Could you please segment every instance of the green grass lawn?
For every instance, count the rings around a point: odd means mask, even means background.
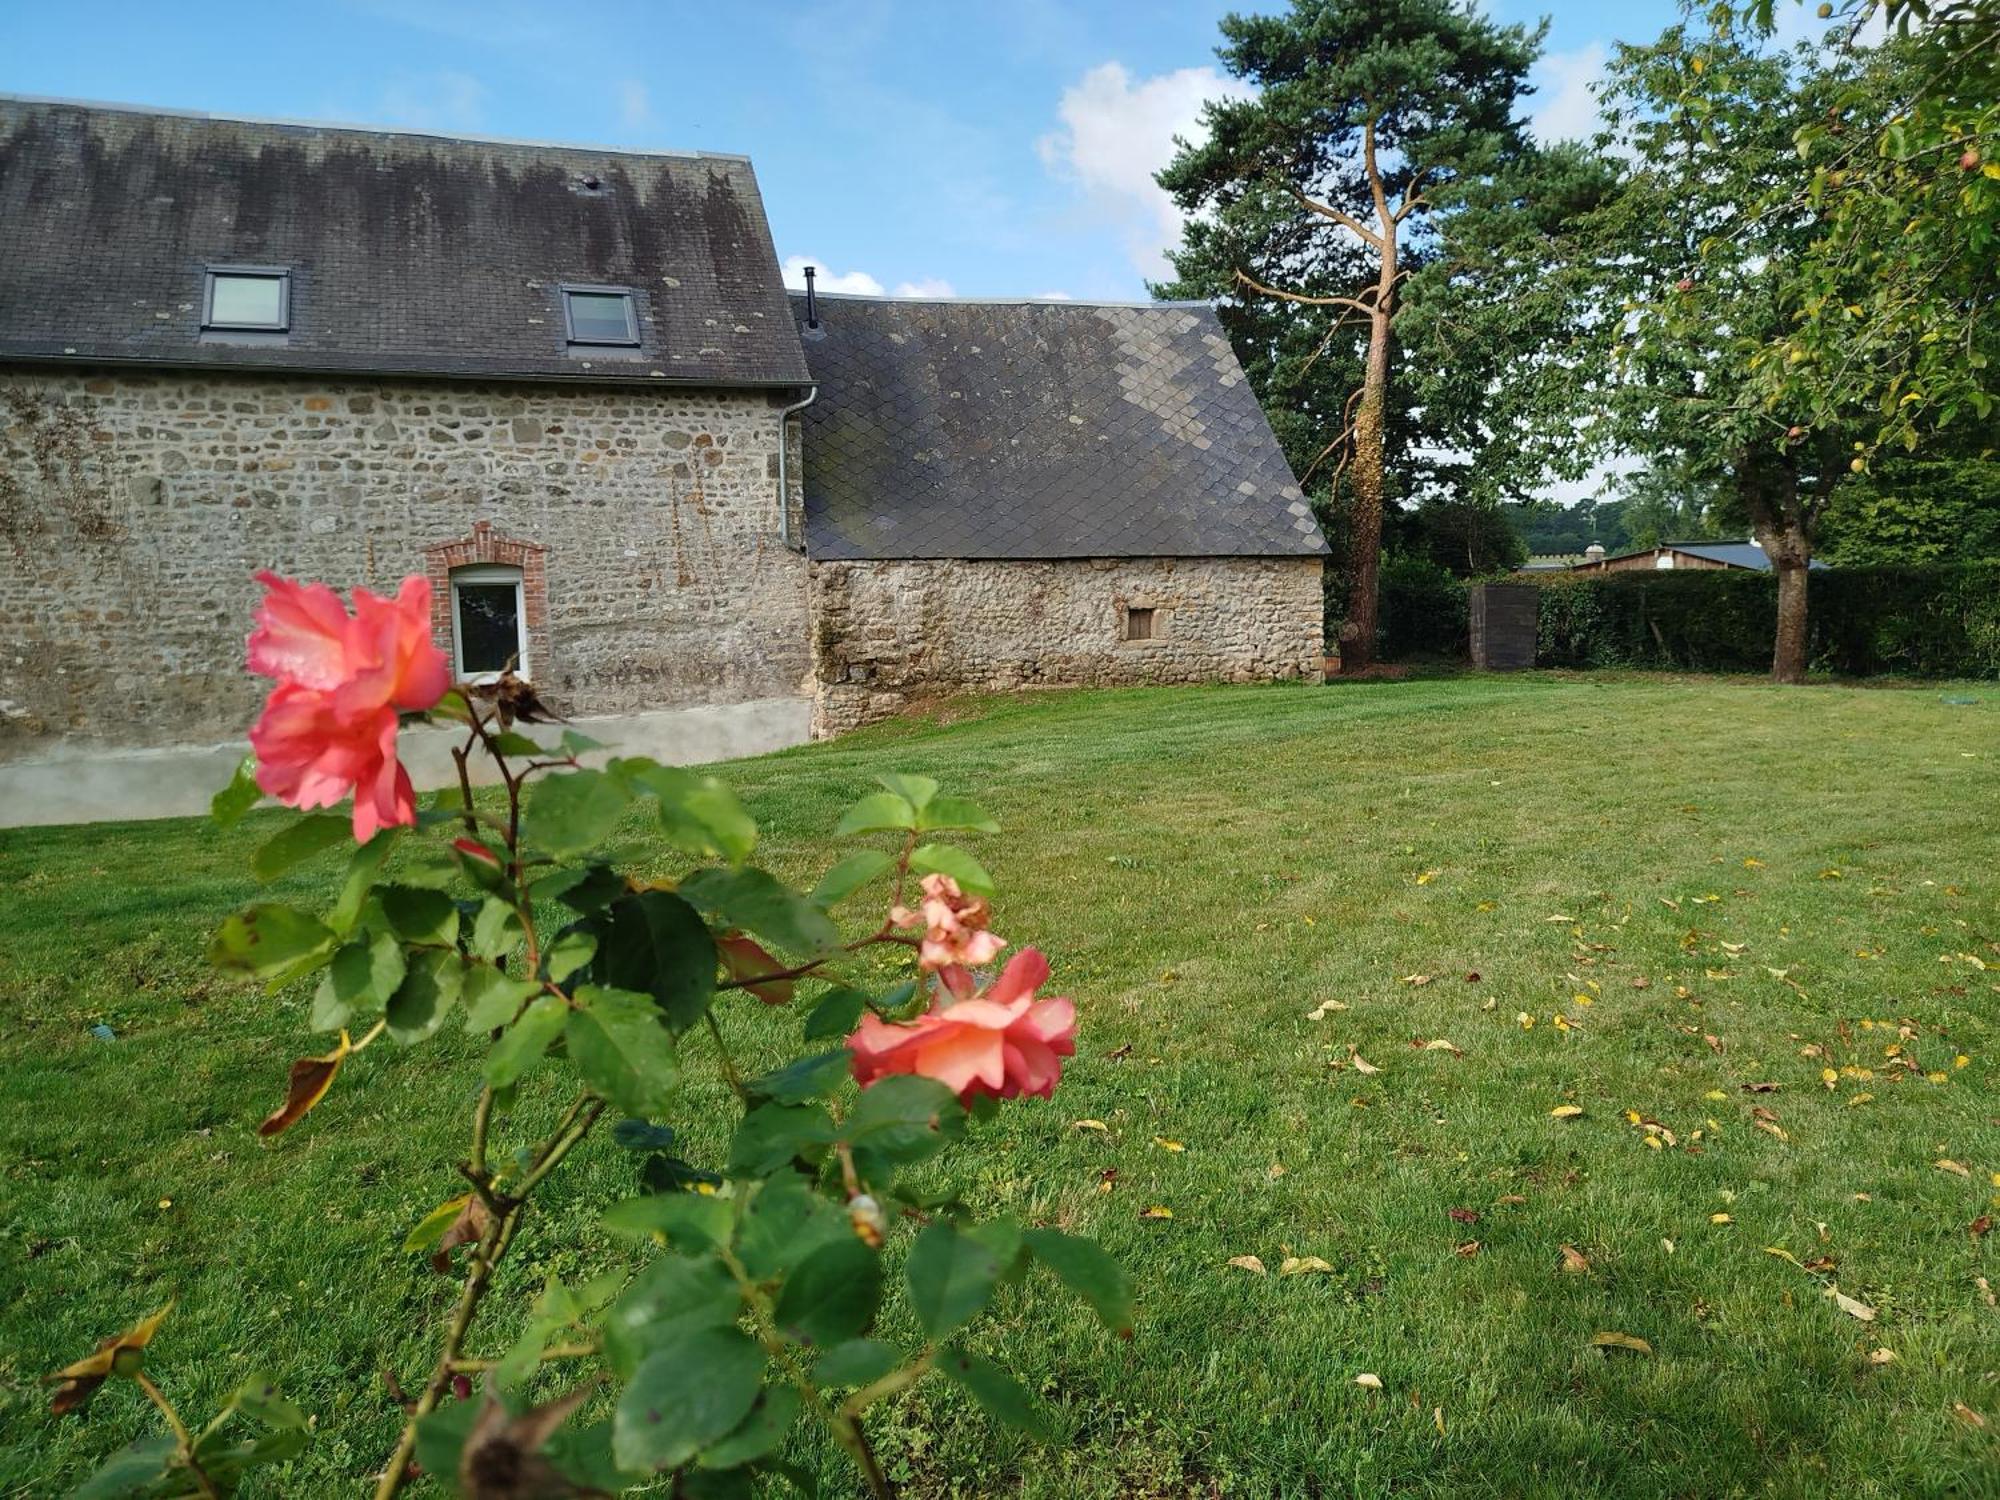
[[[1001,884],[995,929],[1046,949],[1081,1014],[1080,1048],[1054,1100],[1006,1107],[962,1169],[979,1208],[1092,1232],[1134,1271],[1142,1293],[1137,1337],[1112,1342],[1037,1281],[1004,1297],[984,1345],[1041,1396],[1061,1437],[1046,1448],[997,1432],[947,1387],[925,1385],[871,1422],[889,1467],[918,1495],[1916,1496],[2000,1493],[2000,1237],[1971,1232],[2000,1189],[2000,691],[1777,689],[1750,683],[1533,677],[1333,687],[1107,691],[994,701],[725,769],[767,831],[769,863],[807,879],[831,860],[825,830],[879,771],[922,770],[986,802],[1008,831],[976,845]],[[154,1347],[156,1375],[198,1410],[262,1367],[317,1420],[309,1454],[257,1495],[356,1496],[396,1430],[379,1372],[418,1376],[454,1287],[399,1247],[413,1221],[451,1192],[479,1062],[469,1039],[369,1051],[307,1122],[268,1146],[254,1136],[293,1055],[315,1049],[298,995],[275,998],[206,970],[201,949],[214,922],[253,892],[244,857],[271,822],[264,814],[223,838],[192,822],[0,832],[0,1494],[50,1496],[151,1421],[129,1385],[101,1394],[87,1424],[46,1420],[38,1377],[174,1294],[180,1306]],[[594,1141],[558,1179],[508,1267],[488,1348],[540,1281],[630,1253],[595,1225],[634,1170],[609,1141]],[[795,1016],[729,1013],[742,1052],[776,1060]],[[693,1094],[695,1149],[717,1151],[729,1124],[721,1097]],[[1652,1353],[1591,1347],[1601,1331],[1644,1338]],[[522,1103],[523,1133],[552,1111],[554,1088]],[[851,1492],[835,1457],[808,1449],[838,1495]],[[1331,1270],[1279,1276],[1286,1256],[1321,1258]],[[1825,1295],[1833,1284],[1877,1315],[1865,1323]],[[302,897],[328,877],[316,867],[280,887]]]

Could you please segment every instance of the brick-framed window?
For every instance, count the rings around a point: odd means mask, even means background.
[[[484,676],[508,653],[494,645],[495,632],[504,632],[509,617],[509,589],[520,638],[520,674],[547,682],[552,672],[545,548],[542,544],[496,534],[488,521],[478,521],[469,536],[425,547],[425,572],[432,589],[431,625],[434,642],[453,664],[455,676]],[[461,630],[460,609],[466,610],[465,629]]]

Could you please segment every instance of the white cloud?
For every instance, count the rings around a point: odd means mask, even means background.
[[[1529,74],[1540,104],[1529,117],[1529,130],[1539,142],[1549,146],[1561,141],[1589,139],[1599,129],[1599,109],[1595,89],[1604,77],[1608,52],[1602,41],[1593,41],[1574,51],[1549,53],[1538,59]]]
[[[616,94],[620,123],[629,130],[642,130],[652,126],[654,119],[649,93],[644,83],[634,79],[627,79],[618,84]]]
[[[1050,301],[1069,301],[1074,300],[1072,294],[1064,291],[1045,291],[1036,295],[1033,300]]]
[[[1209,66],[1182,69],[1136,81],[1122,64],[1112,61],[1091,69],[1074,85],[1065,90],[1058,109],[1061,125],[1038,139],[1037,150],[1047,168],[1069,177],[1096,209],[1119,226],[1131,262],[1148,278],[1165,279],[1172,271],[1163,251],[1179,242],[1182,215],[1168,194],[1152,179],[1175,155],[1175,137],[1198,142],[1205,134],[1199,117],[1205,100],[1250,98],[1255,90]]]
[[[783,284],[794,290],[805,289],[804,269],[810,266],[817,268],[815,284],[820,291],[878,297],[891,296],[901,298],[931,299],[955,296],[952,283],[942,278],[928,277],[898,282],[891,291],[878,278],[862,270],[834,271],[824,261],[811,256],[793,255],[782,263]]]
[[[372,117],[386,123],[424,130],[477,131],[484,125],[487,88],[473,76],[453,69],[399,76],[387,83]]]
[[[886,296],[886,289],[879,280],[863,271],[835,272],[822,260],[808,256],[792,256],[785,260],[782,268],[784,285],[794,290],[804,290],[806,285],[804,271],[808,266],[817,268],[815,285],[821,291],[872,296]]]

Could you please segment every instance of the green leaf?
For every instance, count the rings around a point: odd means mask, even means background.
[[[460,919],[457,903],[443,891],[424,887],[392,884],[379,887],[376,893],[384,915],[391,926],[408,943],[444,947],[455,945]]]
[[[545,994],[531,1003],[491,1049],[485,1062],[484,1075],[488,1085],[503,1089],[538,1064],[557,1036],[561,1035],[570,1016],[570,1009],[559,997]]]
[[[259,903],[226,919],[211,941],[207,957],[218,967],[250,972],[267,981],[273,989],[312,970],[332,954],[335,934],[310,914],[276,903]]]
[[[817,1105],[765,1104],[749,1112],[739,1125],[732,1140],[726,1171],[731,1176],[767,1177],[799,1157],[817,1161],[834,1138],[833,1124],[825,1109]]]
[[[827,1348],[862,1334],[874,1320],[883,1288],[880,1256],[855,1236],[827,1243],[801,1261],[784,1282],[773,1313],[779,1332],[796,1343]]]
[[[387,933],[366,933],[340,947],[321,978],[310,1018],[314,1029],[328,1031],[340,1029],[357,1013],[370,1013],[382,1009],[403,981],[407,968],[403,948]]]
[[[802,1030],[803,1040],[812,1041],[847,1034],[855,1028],[866,1005],[867,997],[862,991],[846,986],[837,986],[821,997],[807,1017]]]
[[[599,847],[617,826],[633,795],[625,780],[601,771],[579,770],[545,776],[532,787],[527,805],[526,836],[538,848],[559,858],[584,854]]]
[[[731,1469],[763,1457],[778,1448],[788,1434],[798,1415],[801,1399],[796,1389],[789,1385],[766,1386],[754,1409],[738,1427],[701,1453],[700,1462],[706,1468]]]
[[[714,915],[723,926],[745,930],[769,941],[801,961],[824,956],[839,946],[839,932],[825,912],[763,870],[748,867],[734,868],[711,867],[694,872],[681,883],[680,893],[687,901]]]
[[[795,1104],[826,1095],[848,1077],[851,1071],[851,1054],[843,1047],[836,1050],[804,1058],[746,1081],[745,1090],[753,1098],[784,1104]]]
[[[921,813],[936,795],[939,789],[939,783],[928,776],[900,773],[878,774],[877,781],[890,792],[904,798],[913,809]]]
[[[541,758],[545,753],[545,747],[523,734],[513,730],[505,730],[491,736],[493,748],[502,755],[512,757]]]
[[[917,874],[941,873],[950,877],[967,893],[991,896],[996,889],[992,877],[973,856],[953,845],[930,843],[918,847],[911,854],[910,869]]]
[[[262,800],[263,793],[255,781],[256,761],[254,755],[246,755],[237,765],[229,782],[214,795],[211,801],[210,816],[212,823],[219,829],[228,829],[237,823]]]
[[[812,1377],[815,1384],[824,1387],[858,1387],[868,1385],[888,1374],[900,1365],[901,1357],[895,1349],[877,1340],[864,1338],[848,1341],[826,1351],[817,1362]]]
[[[162,1433],[137,1439],[120,1450],[88,1479],[69,1492],[69,1500],[128,1500],[131,1496],[150,1493],[150,1486],[174,1467],[179,1445],[171,1434]]]
[[[861,798],[843,814],[836,824],[833,834],[837,837],[876,831],[900,831],[916,829],[916,811],[905,797],[892,792],[870,793]]]
[[[598,949],[598,937],[586,927],[580,926],[561,932],[544,953],[543,966],[548,978],[554,983],[561,984],[593,959]]]
[[[251,859],[252,872],[259,881],[270,882],[292,868],[329,848],[352,840],[352,822],[347,816],[309,815],[290,821],[258,847]]]
[[[924,831],[964,831],[993,834],[1001,832],[999,823],[976,803],[968,799],[942,795],[932,800],[928,806],[919,808],[918,829]]]
[[[493,959],[505,956],[523,939],[524,933],[516,910],[509,902],[490,896],[485,899],[474,922],[469,947],[473,954],[482,958]]]
[[[494,1380],[501,1389],[510,1389],[519,1385],[539,1368],[542,1353],[557,1334],[581,1321],[589,1312],[583,1301],[558,1278],[551,1276],[530,1312],[520,1335],[494,1368]]]
[[[857,1152],[867,1152],[885,1163],[908,1164],[927,1158],[964,1133],[964,1111],[952,1091],[937,1081],[912,1075],[896,1075],[879,1080],[862,1091],[843,1126],[842,1135]]]
[[[760,1282],[785,1273],[824,1243],[854,1237],[847,1213],[815,1191],[793,1172],[762,1181],[742,1204],[738,1218],[736,1254],[747,1275]]]
[[[344,936],[351,932],[382,868],[395,845],[401,831],[398,827],[379,830],[367,843],[356,849],[350,859],[340,895],[327,920],[329,927]]]
[[[726,1435],[746,1417],[757,1400],[766,1355],[758,1345],[733,1327],[694,1330],[647,1357],[639,1366],[617,1404],[614,1416],[614,1454],[621,1468],[647,1473],[687,1464],[704,1446]]]
[[[565,728],[561,735],[559,743],[564,751],[572,755],[578,755],[605,748],[601,742],[576,730]]]
[[[757,839],[757,827],[732,789],[720,780],[640,757],[613,761],[608,770],[626,781],[636,790],[656,798],[661,830],[672,846],[699,857],[721,857],[736,865],[749,857]]]
[[[529,888],[532,899],[537,902],[558,900],[580,912],[594,912],[626,893],[627,888],[624,879],[608,866],[599,864],[559,868],[531,882]]]
[[[896,859],[882,850],[863,849],[846,856],[827,871],[811,893],[809,899],[822,909],[829,909],[894,867]]]
[[[462,985],[462,994],[466,1006],[465,1027],[468,1032],[489,1031],[511,1023],[527,1001],[543,991],[541,983],[508,974],[488,964],[473,964],[466,967]]]
[[[404,1240],[402,1248],[407,1253],[424,1253],[436,1246],[453,1223],[459,1218],[470,1198],[471,1194],[461,1194],[438,1205],[413,1227]]]
[[[566,1032],[571,1057],[587,1084],[624,1113],[643,1116],[665,1113],[680,1075],[673,1039],[662,1022],[658,1008],[648,995],[592,985],[578,987],[574,996],[578,1007],[568,1018]]]
[[[730,1200],[710,1194],[678,1192],[624,1200],[612,1206],[603,1216],[604,1227],[618,1233],[663,1237],[671,1248],[685,1252],[695,1252],[719,1247],[729,1243],[736,1208]]]
[[[466,969],[457,953],[429,950],[410,956],[404,980],[387,1002],[386,1015],[390,1035],[405,1046],[427,1039],[440,1028],[459,998]]]
[[[943,1351],[934,1366],[968,1393],[980,1407],[997,1420],[1038,1437],[1048,1436],[1045,1420],[1024,1388],[994,1363],[968,1351],[955,1347]]]
[[[425,1473],[436,1477],[448,1494],[458,1494],[456,1480],[462,1451],[481,1407],[478,1401],[456,1401],[447,1403],[419,1421],[415,1454],[417,1462]]]
[[[1050,1269],[1067,1288],[1088,1303],[1108,1329],[1126,1335],[1132,1330],[1134,1312],[1132,1279],[1119,1264],[1094,1241],[1049,1229],[1030,1229],[1022,1236],[1035,1258]]]
[[[586,972],[593,983],[649,995],[674,1031],[683,1031],[699,1022],[713,1000],[718,962],[714,942],[699,914],[677,895],[661,891],[644,891],[622,898],[578,925],[597,937],[597,951]]]
[[[1016,1268],[1020,1251],[1019,1231],[1005,1221],[995,1221],[965,1233],[945,1221],[936,1221],[917,1237],[904,1267],[912,1307],[927,1334],[935,1340],[949,1334],[985,1308],[999,1282]]]
[[[630,1379],[640,1362],[656,1351],[676,1345],[694,1331],[732,1327],[741,1309],[741,1293],[731,1274],[712,1256],[696,1258],[666,1254],[646,1266],[611,1306],[603,1322],[605,1356],[620,1379]]]

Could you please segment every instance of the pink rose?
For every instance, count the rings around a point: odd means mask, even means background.
[[[916,1074],[942,1082],[965,1100],[982,1093],[1007,1098],[1029,1095],[1049,1097],[1060,1075],[1060,1058],[1074,1055],[1075,1007],[1068,998],[1035,999],[1034,991],[1049,978],[1049,963],[1040,951],[1029,947],[1016,955],[985,994],[934,1005],[928,1013],[909,1023],[890,1023],[868,1014],[848,1041],[855,1078],[863,1087],[892,1074]]]
[[[920,879],[923,899],[917,911],[900,905],[891,908],[890,919],[895,925],[905,927],[924,926],[925,934],[919,945],[920,969],[945,974],[955,993],[963,994],[970,990],[969,976],[951,971],[987,966],[1007,944],[987,929],[991,914],[986,900],[965,895],[952,877],[934,872]]]
[[[380,828],[415,822],[415,797],[410,777],[395,756],[398,712],[428,709],[450,686],[450,668],[430,638],[430,586],[423,577],[407,577],[393,600],[356,588],[352,616],[332,589],[321,583],[301,584],[267,571],[256,576],[266,589],[247,648],[250,668],[278,681],[250,735],[260,788],[288,805],[303,808],[330,807],[352,792],[354,837],[364,842]]]

